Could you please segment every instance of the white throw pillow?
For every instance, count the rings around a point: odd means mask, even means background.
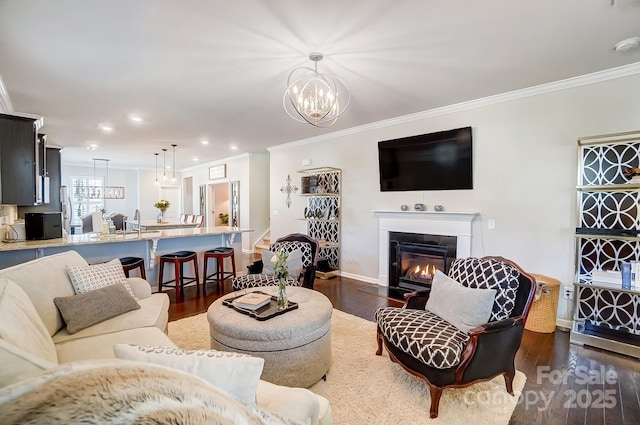
[[[13,345],[33,355],[52,363],[58,363],[56,348],[44,324],[24,290],[14,282],[5,278],[0,278],[0,310],[2,314],[0,321],[0,338]],[[7,367],[3,363],[0,367]]]
[[[287,261],[287,267],[290,277],[297,280],[303,268],[303,254],[301,249],[295,249],[289,253]],[[274,263],[271,261],[275,253],[268,250],[262,250],[261,256],[263,263],[263,274],[271,275],[275,274],[274,267]]]
[[[67,272],[74,288],[75,294],[80,294],[84,293],[107,286],[115,284],[123,284],[127,289],[133,298],[137,300],[130,286],[127,281],[122,265],[119,259],[115,259],[108,262],[85,266],[71,265],[67,265]]]
[[[210,350],[187,350],[170,348],[117,344],[114,347],[115,358],[139,361],[157,364],[177,369],[194,374],[226,392],[246,406],[256,406],[256,392],[264,364],[264,359],[238,353]]]
[[[496,293],[496,289],[489,289],[467,288],[438,270],[435,274],[432,283],[429,298],[426,304],[425,309],[437,315],[465,333],[471,329],[486,323],[490,316]]]

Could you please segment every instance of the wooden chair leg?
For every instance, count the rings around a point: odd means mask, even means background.
[[[197,293],[199,293],[199,285],[200,281],[199,274],[199,268],[198,264],[197,255],[194,259],[194,263],[195,275],[196,283]]]
[[[175,277],[176,293],[176,298],[181,298],[183,294],[182,295],[181,274],[181,264],[178,260],[174,261],[174,273]]]
[[[207,272],[208,258],[205,256],[204,255],[203,262],[204,260],[203,273],[203,286],[202,284],[203,290],[203,294],[206,295],[206,290],[207,276]]]
[[[158,288],[158,292],[162,292],[163,278],[164,263],[161,258],[159,265],[159,273]]]
[[[235,258],[234,253],[232,256],[231,254],[232,269],[233,273],[233,277],[236,277],[236,271]]]
[[[382,356],[383,337],[381,333],[377,332],[376,336],[377,342],[377,348],[376,355],[380,356],[381,354]]]
[[[513,380],[515,376],[515,371],[513,372],[507,371],[509,372],[505,372],[503,376],[504,376],[506,387],[507,392],[511,395],[514,396],[513,387]]]
[[[431,385],[429,385],[431,400],[430,414],[430,418],[436,418],[438,415],[438,411],[440,399],[442,394],[443,390],[442,388]]]

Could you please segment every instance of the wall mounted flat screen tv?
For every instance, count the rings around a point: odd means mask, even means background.
[[[472,132],[471,126],[457,129],[378,142],[380,186],[381,192],[390,191],[447,190],[473,189]]]

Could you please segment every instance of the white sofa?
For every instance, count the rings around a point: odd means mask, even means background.
[[[5,269],[0,270],[0,316],[5,324],[0,326],[0,388],[34,377],[61,364],[84,360],[115,358],[113,344],[129,344],[178,348],[166,334],[169,302],[168,295],[161,293],[152,294],[148,282],[139,278],[128,278],[128,282],[141,307],[94,325],[70,335],[66,330],[65,323],[53,301],[55,297],[74,296],[74,290],[67,273],[67,265],[87,266],[87,262],[74,250],[44,257]],[[304,423],[330,424],[332,420],[330,406],[325,398],[315,395],[312,406],[305,410],[302,405],[290,406],[284,401],[288,397],[297,400],[296,394],[309,390],[277,386],[264,381],[259,382],[256,395],[258,407]]]

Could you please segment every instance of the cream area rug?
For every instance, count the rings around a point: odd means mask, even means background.
[[[428,387],[425,382],[411,375],[390,360],[386,351],[380,356],[376,356],[376,327],[374,323],[334,309],[332,319],[332,362],[326,381],[320,381],[308,389],[327,398],[331,404],[335,425],[400,424],[404,425],[415,424],[476,424],[507,425],[526,381],[525,375],[518,371],[513,383],[515,396],[510,396],[505,389],[504,379],[500,377],[488,382],[476,384],[466,388],[445,390],[441,398],[438,419],[429,419],[430,398]],[[206,312],[199,315],[169,323],[169,336],[181,347],[187,349],[208,349],[210,345]]]

